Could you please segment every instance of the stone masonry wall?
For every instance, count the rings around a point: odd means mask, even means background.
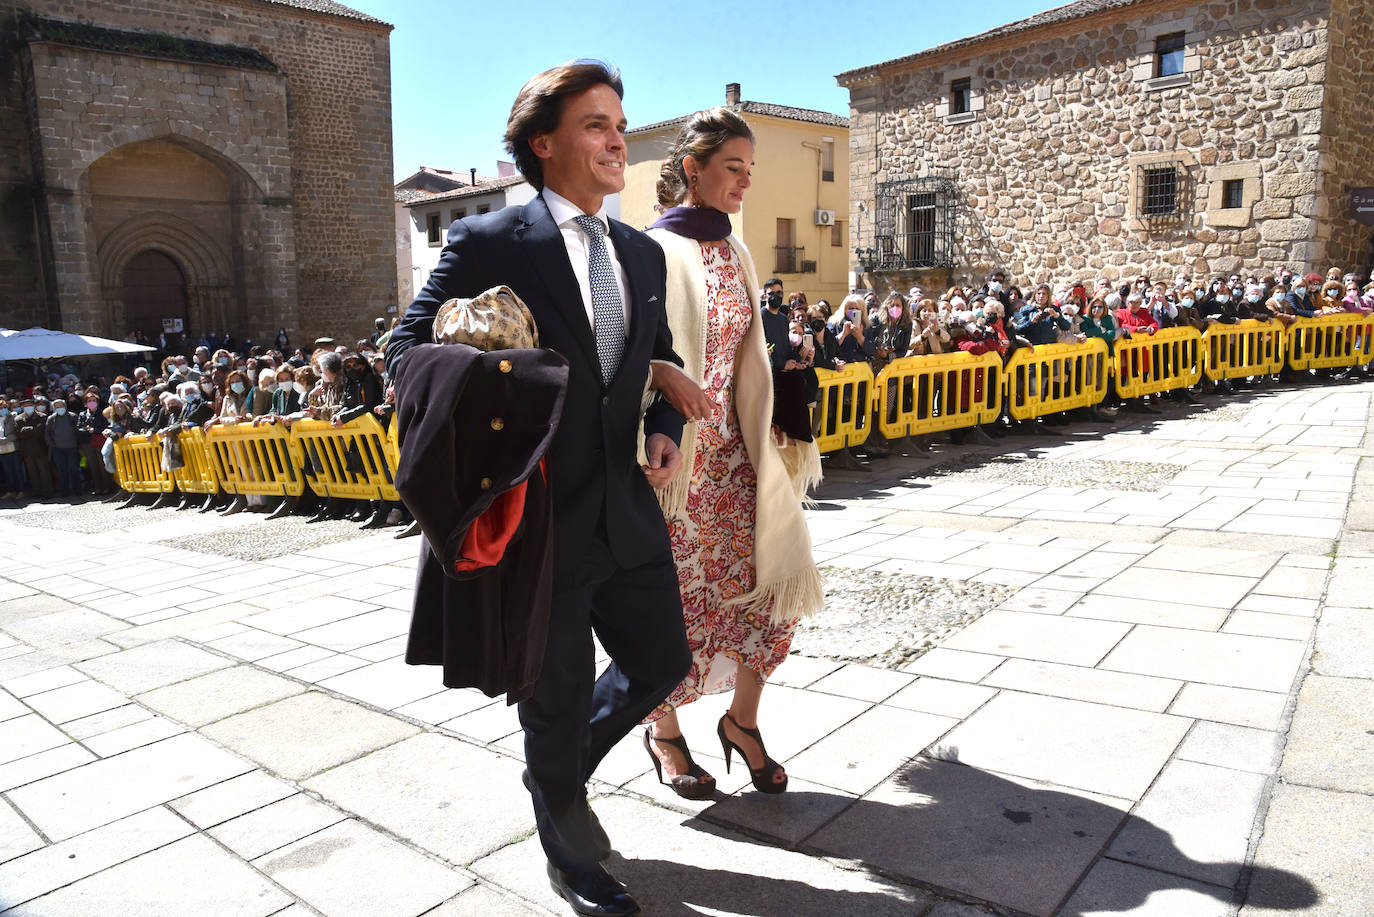
[[[40,16],[68,20],[84,19],[109,28],[163,33],[206,41],[259,49],[281,69],[285,77],[288,120],[285,131],[264,134],[253,126],[252,102],[218,97],[219,90],[201,81],[193,90],[231,108],[226,115],[242,126],[236,140],[248,149],[283,143],[283,154],[272,153],[273,164],[289,170],[289,180],[279,189],[264,188],[266,205],[291,215],[293,240],[262,239],[262,253],[290,260],[295,264],[295,289],[274,291],[277,302],[249,311],[248,326],[234,331],[261,341],[285,323],[294,340],[308,340],[325,333],[344,339],[364,336],[395,292],[395,263],[388,27],[249,0],[28,0],[27,7]],[[170,135],[183,127],[174,98],[162,113]],[[128,87],[132,95],[143,93],[137,84]],[[0,114],[10,115],[8,97]]]
[[[31,166],[30,130],[26,112],[26,85],[22,78],[23,56],[18,49],[5,40],[0,26],[0,327],[26,328],[47,323],[46,304],[35,224],[34,202],[35,182]],[[0,0],[0,23],[4,22],[14,9],[10,3]]]
[[[1374,272],[1374,227],[1361,226],[1350,214],[1350,187],[1374,187],[1374,133],[1370,129],[1370,103],[1374,93],[1374,22],[1367,0],[1332,0],[1331,37],[1326,67],[1326,90],[1323,122],[1328,126],[1323,133],[1322,184],[1330,233],[1325,246],[1323,268],[1331,266]]]
[[[1281,262],[1304,266],[1319,258],[1324,212],[1317,193],[1327,52],[1326,0],[1236,0],[1200,5],[1162,0],[1064,24],[1030,43],[992,45],[981,55],[956,59],[958,51],[904,73],[896,66],[851,87],[851,197],[872,207],[878,182],[942,171],[955,171],[961,193],[955,276],[980,278],[999,265],[1020,280],[1102,276],[1117,278],[1146,271],[1163,278],[1183,266],[1200,275],[1269,268]],[[1177,225],[1151,229],[1135,218],[1136,165],[1174,161],[1186,169],[1187,215]],[[1184,30],[1189,45],[1183,86],[1149,88],[1154,35]],[[946,116],[949,80],[969,75],[975,95],[973,116]],[[1243,179],[1246,205],[1241,211],[1219,209],[1221,181]],[[873,246],[873,220],[853,219],[852,244]]]

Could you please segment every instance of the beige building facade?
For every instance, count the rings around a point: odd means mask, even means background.
[[[1161,279],[1181,270],[1200,275],[1266,271],[1279,265],[1323,271],[1331,265],[1368,271],[1374,263],[1374,230],[1355,219],[1351,200],[1360,188],[1374,186],[1374,131],[1369,130],[1368,102],[1374,92],[1374,18],[1364,0],[1234,0],[1205,4],[1160,0],[1082,0],[972,37],[837,76],[851,94],[850,184],[855,216],[850,233],[867,284],[885,289],[982,277],[1000,267],[1019,282],[1151,274]]]
[[[0,0],[0,21],[16,40],[0,88],[0,323],[12,327],[45,326],[120,338],[137,329],[151,337],[175,322],[193,340],[206,333],[266,342],[282,327],[298,342],[320,335],[361,336],[395,294],[389,40],[391,26],[328,0]]]
[[[777,276],[787,291],[803,291],[811,302],[823,297],[835,305],[851,289],[848,221],[849,143],[848,119],[825,112],[741,100],[739,84],[728,84],[725,102],[742,115],[755,134],[755,165],[742,210],[731,217],[734,232],[750,250],[761,281]],[[621,219],[637,228],[646,228],[657,219],[657,183],[662,165],[687,116],[632,129],[627,133],[628,153],[625,190],[620,195]]]

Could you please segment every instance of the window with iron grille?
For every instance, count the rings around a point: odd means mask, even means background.
[[[950,103],[949,110],[950,114],[968,113],[971,109],[971,78],[961,78],[952,81],[950,85]]]
[[[919,178],[909,178],[878,184],[875,205],[875,255],[871,269],[877,271],[954,266],[954,230],[959,192],[952,172]]]
[[[1181,166],[1175,163],[1140,165],[1137,180],[1137,214],[1144,220],[1162,220],[1180,216],[1183,211],[1184,189],[1184,176]]]
[[[1241,209],[1244,205],[1244,178],[1224,180],[1222,188],[1222,200],[1221,205],[1222,209]]]
[[[1155,59],[1154,76],[1159,77],[1180,74],[1184,72],[1185,44],[1185,34],[1182,30],[1158,36],[1155,41]]]
[[[795,220],[787,218],[777,218],[776,224],[775,266],[774,273],[782,274],[787,273],[797,273],[799,264],[804,249],[796,246]]]

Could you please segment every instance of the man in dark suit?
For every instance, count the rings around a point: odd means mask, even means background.
[[[408,348],[431,341],[433,319],[444,302],[506,283],[524,300],[536,320],[541,346],[560,352],[571,365],[560,425],[548,454],[552,494],[554,590],[545,658],[532,698],[519,704],[528,764],[526,775],[552,886],[579,914],[635,914],[638,905],[600,864],[612,849],[586,799],[586,783],[600,760],[678,684],[690,668],[676,575],[664,519],[652,489],[667,484],[681,469],[682,415],[662,398],[643,411],[641,401],[651,360],[682,364],[673,351],[664,307],[666,270],[662,250],[648,237],[604,215],[603,199],[623,189],[626,151],[620,75],[599,62],[576,61],[539,74],[524,86],[513,105],[505,139],[523,174],[542,193],[527,204],[454,222],[438,265],[389,341],[386,357],[392,376]],[[593,631],[613,661],[595,680]],[[647,465],[636,463],[641,416]],[[419,583],[436,560],[423,550]]]

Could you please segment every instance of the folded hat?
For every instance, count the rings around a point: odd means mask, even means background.
[[[534,319],[526,305],[508,286],[499,285],[469,299],[450,299],[440,308],[433,325],[433,340],[440,344],[464,344],[483,351],[530,349],[538,347],[538,333]]]

